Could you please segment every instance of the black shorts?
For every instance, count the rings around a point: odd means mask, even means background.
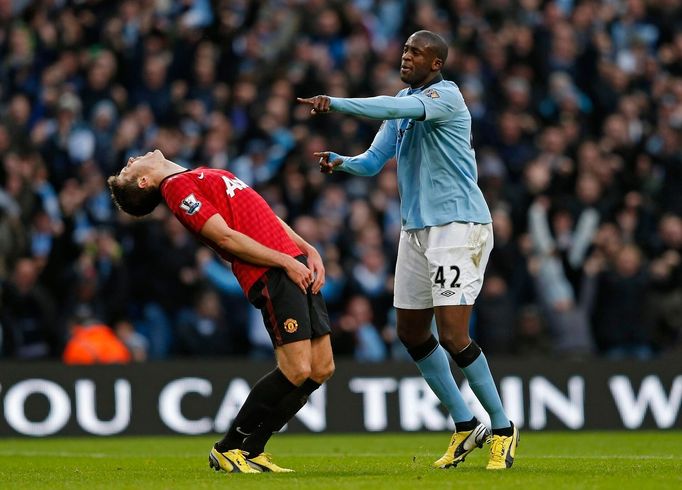
[[[309,290],[305,296],[297,285],[289,278],[284,270],[279,268],[270,268],[249,290],[248,299],[257,308],[261,310],[266,328],[275,347],[297,341],[316,338],[330,333],[330,324],[325,302],[321,293],[312,294]],[[307,263],[304,255],[296,258],[303,263]]]

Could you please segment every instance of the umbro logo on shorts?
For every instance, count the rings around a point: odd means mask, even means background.
[[[456,293],[450,290],[446,290],[440,293],[442,296],[449,297],[456,294]]]

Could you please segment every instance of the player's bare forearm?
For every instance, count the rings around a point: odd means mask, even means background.
[[[225,235],[218,243],[222,249],[244,261],[257,265],[271,267],[277,267],[284,268],[285,266],[292,257],[283,253],[269,248],[254,240],[248,236],[234,230],[230,230],[229,234]]]
[[[312,285],[314,281],[313,271],[291,256],[266,247],[248,236],[233,230],[219,242],[220,247],[237,257],[247,262],[258,265],[282,268],[293,282],[298,285],[302,292],[305,294],[308,287]]]
[[[200,234],[230,254],[246,262],[256,265],[268,267],[278,267],[283,269],[294,283],[298,285],[304,293],[313,282],[313,272],[300,262],[291,256],[265,246],[248,236],[229,227],[225,221],[218,213],[207,220],[201,230]]]
[[[279,220],[287,234],[301,250],[307,257],[310,253],[312,248],[314,251],[314,247],[306,241],[291,228],[288,224],[278,217]]]

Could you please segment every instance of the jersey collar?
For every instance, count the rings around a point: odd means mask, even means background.
[[[181,174],[192,171],[192,169],[187,169],[168,175],[162,179],[158,187],[160,191],[162,187],[166,182],[169,179],[180,174]]]
[[[438,74],[436,77],[426,84],[420,87],[414,89],[410,88],[409,87],[408,92],[409,94],[413,94],[417,92],[420,92],[431,86],[444,80],[442,74]]]

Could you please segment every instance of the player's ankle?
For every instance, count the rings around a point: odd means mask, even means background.
[[[476,417],[472,417],[471,419],[467,421],[457,422],[455,424],[456,428],[456,432],[469,431],[473,430],[477,427],[479,423]]]

